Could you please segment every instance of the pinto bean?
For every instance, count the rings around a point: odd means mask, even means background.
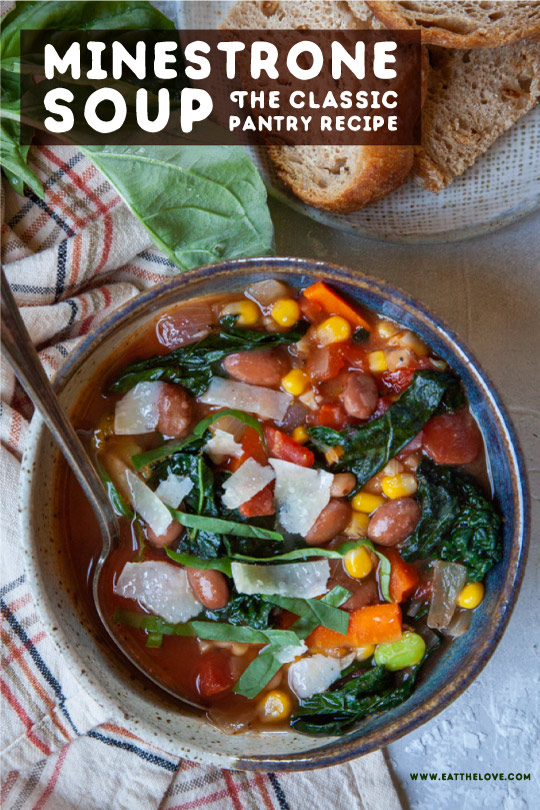
[[[204,607],[211,609],[219,609],[225,607],[229,600],[229,591],[226,579],[222,573],[218,571],[193,568],[187,568],[187,574],[190,585],[196,597],[200,600]]]
[[[194,404],[192,399],[188,393],[180,386],[167,383],[162,383],[162,392],[158,403],[159,419],[157,428],[163,435],[176,438],[181,438],[187,435],[194,416]]]
[[[414,530],[421,516],[421,509],[418,503],[412,498],[402,497],[387,502],[378,508],[370,520],[367,533],[370,540],[382,546],[394,546],[404,541]]]
[[[154,531],[148,526],[146,528],[146,535],[149,543],[155,547],[162,548],[169,546],[180,537],[184,529],[182,525],[176,521],[173,521],[162,535],[156,535]]]
[[[348,502],[333,497],[328,504],[322,511],[305,538],[307,544],[313,546],[324,545],[338,535],[342,533],[350,521],[351,513],[351,507]]]
[[[345,497],[351,493],[356,485],[356,477],[351,473],[339,473],[334,475],[334,477],[330,491],[331,497]]]
[[[284,355],[273,349],[256,349],[232,354],[225,358],[223,365],[227,373],[235,379],[245,383],[273,387],[279,386],[282,378],[289,369],[289,362]]]
[[[363,579],[357,579],[350,577],[346,571],[342,560],[330,560],[330,578],[328,582],[328,588],[331,589],[338,585],[342,586],[351,592],[351,596],[340,606],[347,611],[352,611],[379,602],[379,594],[378,587],[374,573]]]
[[[341,400],[345,409],[349,415],[361,419],[367,419],[372,415],[376,408],[378,403],[378,390],[374,379],[371,375],[358,372],[351,372],[348,376],[347,382],[341,396]]]

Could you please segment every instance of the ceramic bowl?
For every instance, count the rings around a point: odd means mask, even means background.
[[[47,630],[79,680],[112,717],[116,714],[123,726],[176,755],[226,768],[268,771],[312,769],[340,763],[387,745],[433,717],[465,690],[486,664],[502,635],[518,593],[526,558],[528,519],[528,497],[523,462],[512,425],[495,389],[467,348],[444,324],[404,293],[353,270],[304,259],[275,258],[227,261],[180,275],[137,296],[86,336],[56,377],[55,387],[66,410],[70,413],[85,386],[124,340],[163,310],[195,296],[244,289],[249,283],[271,277],[281,279],[299,288],[322,278],[363,304],[415,331],[459,373],[466,387],[472,410],[484,435],[494,492],[505,518],[503,560],[488,573],[485,601],[474,614],[470,630],[456,641],[429,667],[409,701],[393,710],[365,720],[357,728],[341,738],[313,738],[292,732],[224,735],[194,709],[173,698],[128,671],[119,654],[112,651],[95,630],[93,623],[76,608],[71,580],[61,564],[61,549],[55,537],[56,532],[52,491],[58,452],[38,415],[32,420],[22,467],[21,507],[22,535],[33,596]]]

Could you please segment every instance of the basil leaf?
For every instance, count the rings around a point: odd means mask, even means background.
[[[378,551],[370,540],[366,539],[363,539],[352,544],[347,542],[345,553],[352,547],[358,546],[364,546],[368,548],[378,557],[379,561],[378,573],[380,589],[384,599],[388,602],[392,602],[389,591],[391,572],[391,564],[388,558],[383,553]]]
[[[275,605],[296,614],[301,617],[310,621],[316,622],[316,626],[321,625],[342,634],[346,634],[349,622],[349,614],[335,607],[330,606],[321,600],[314,599],[287,597],[279,595],[261,595],[262,600],[270,602]]]
[[[258,630],[249,627],[232,625],[224,623],[200,621],[196,620],[184,623],[175,624],[167,622],[160,617],[116,608],[113,618],[113,622],[144,630],[149,633],[195,637],[208,640],[260,644],[270,644],[282,646],[299,645],[299,639],[293,631],[268,629]]]
[[[182,552],[178,552],[166,547],[165,552],[170,559],[184,566],[198,568],[206,570],[216,570],[221,572],[227,576],[232,578],[231,564],[233,559],[225,557],[219,557],[212,559],[206,559],[193,555]]]
[[[169,508],[172,515],[180,524],[188,528],[208,530],[217,534],[226,534],[263,539],[276,540],[283,541],[283,537],[280,533],[244,523],[229,521],[218,518],[208,517],[201,515],[190,514]]]
[[[248,426],[253,428],[264,439],[263,429],[258,419],[251,415],[237,409],[229,408],[212,414],[198,423],[193,431],[193,435],[197,437],[202,437],[210,425],[214,423],[223,416],[231,416]]]
[[[108,497],[116,514],[119,516],[131,519],[134,517],[133,511],[116,488],[112,480],[106,471],[100,463],[97,463],[97,469],[98,473],[106,489]]]
[[[316,446],[323,450],[327,446],[341,446],[345,452],[334,466],[336,471],[343,470],[351,471],[357,476],[357,489],[361,488],[366,482],[376,474],[407,444],[413,439],[437,409],[447,388],[455,379],[453,374],[429,371],[415,371],[411,384],[381,416],[359,427],[352,427],[340,432],[329,428],[319,427],[309,428],[308,432]]]

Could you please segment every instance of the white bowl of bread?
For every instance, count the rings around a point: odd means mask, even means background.
[[[181,3],[179,27],[213,27],[265,29],[420,29],[426,52],[426,94],[422,114],[422,143],[420,147],[372,146],[313,146],[254,148],[251,152],[271,191],[317,219],[370,236],[402,241],[455,239],[496,228],[540,205],[540,150],[536,145],[540,136],[540,110],[529,114],[540,98],[540,2],[514,2],[510,0],[421,0],[414,2],[303,0],[243,0],[239,2]]]

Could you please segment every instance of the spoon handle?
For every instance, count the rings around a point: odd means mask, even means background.
[[[110,543],[116,539],[118,522],[104,486],[86,451],[64,411],[46,375],[19,311],[3,271],[1,275],[1,309],[2,323],[1,342],[3,350],[18,379],[40,414],[71,468],[91,505],[100,524],[103,538],[108,538]]]

